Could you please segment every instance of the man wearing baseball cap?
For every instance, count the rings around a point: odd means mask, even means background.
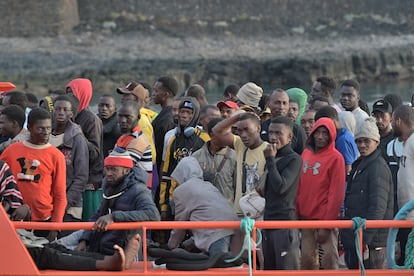
[[[224,120],[225,119],[231,116],[235,111],[239,109],[239,108],[236,102],[234,102],[229,100],[227,101],[221,101],[217,103],[217,106],[220,110],[221,116]]]
[[[392,107],[390,103],[382,99],[377,101],[373,105],[372,111],[372,115],[376,120],[376,124],[379,130],[380,136],[380,141],[379,148],[383,157],[386,159],[387,155],[387,145],[393,138],[394,140],[394,135],[391,124],[392,112]]]

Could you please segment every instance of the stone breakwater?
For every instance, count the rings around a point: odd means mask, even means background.
[[[282,39],[258,36],[254,39],[231,36],[173,37],[160,33],[156,33],[150,36],[146,33],[136,32],[109,36],[90,32],[80,34],[55,37],[21,38],[0,38],[0,80],[15,82],[21,90],[24,86],[39,93],[52,89],[60,88],[72,78],[80,77],[91,78],[96,92],[109,92],[131,80],[142,80],[152,83],[162,74],[172,74],[179,80],[181,89],[185,88],[186,82],[198,83],[211,88],[222,86],[231,83],[242,83],[252,80],[263,86],[277,86],[282,84],[309,85],[317,76],[325,74],[340,80],[347,78],[356,78],[363,82],[414,79],[414,35],[384,36],[358,36],[346,38],[312,40],[298,37],[286,37]]]

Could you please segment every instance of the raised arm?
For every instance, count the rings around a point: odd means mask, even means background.
[[[232,148],[234,148],[234,135],[231,131],[231,127],[240,120],[240,116],[245,112],[241,110],[240,111],[236,111],[232,116],[218,123],[212,130],[212,134],[216,137],[220,144],[224,146],[228,146]]]

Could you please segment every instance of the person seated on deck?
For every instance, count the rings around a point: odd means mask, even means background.
[[[131,265],[140,247],[140,237],[137,233],[128,243],[125,252],[119,245],[114,245],[114,254],[110,256],[106,256],[94,253],[89,254],[80,252],[65,250],[61,251],[47,246],[29,247],[27,249],[38,269],[84,270],[121,270],[128,269]],[[29,206],[23,203],[22,195],[19,190],[13,175],[9,167],[4,161],[0,160],[0,201],[2,206],[11,219],[15,221],[26,220],[30,220],[31,212]]]
[[[102,183],[103,193],[101,204],[95,214],[89,220],[95,222],[92,230],[82,231],[78,231],[57,241],[56,245],[62,245],[69,248],[75,244],[75,250],[80,251],[95,252],[106,255],[112,255],[115,253],[114,244],[124,248],[129,238],[137,233],[138,229],[130,230],[107,230],[107,227],[114,222],[160,221],[160,215],[152,198],[150,190],[146,188],[146,183],[148,179],[147,173],[141,168],[133,165],[133,160],[128,152],[118,148],[110,153],[104,162],[106,174]]]
[[[171,176],[176,181],[178,185],[173,194],[173,199],[175,211],[175,221],[233,221],[237,220],[232,204],[224,197],[220,191],[209,182],[203,180],[203,172],[197,160],[193,157],[185,157],[177,165]],[[235,233],[233,229],[192,229],[193,238],[196,247],[204,252],[208,252],[210,257],[221,252],[228,253],[231,236]],[[184,238],[186,233],[186,229],[173,229],[168,242],[168,247],[172,249],[177,248]]]

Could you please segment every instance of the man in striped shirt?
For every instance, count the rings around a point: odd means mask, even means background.
[[[121,106],[118,112],[118,120],[122,135],[118,139],[115,147],[119,147],[129,151],[130,154],[134,161],[135,166],[138,166],[145,170],[149,175],[149,179],[146,186],[151,189],[152,183],[152,154],[149,140],[147,138],[143,133],[138,125],[138,122],[140,118],[140,106],[134,101],[126,101]]]

